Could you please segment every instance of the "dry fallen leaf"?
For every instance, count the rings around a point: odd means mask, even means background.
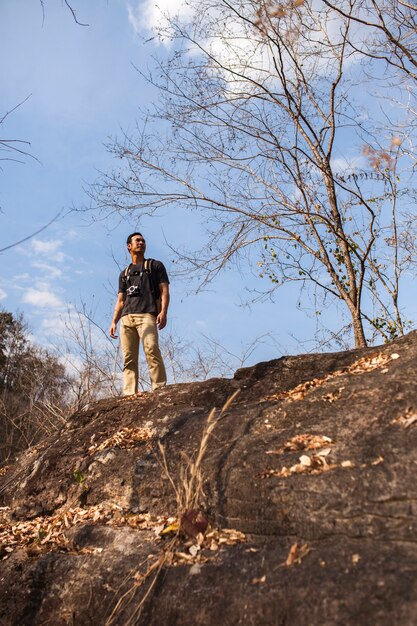
[[[189,549],[189,553],[194,557],[197,555],[200,550],[200,546],[198,545],[193,544]]]
[[[392,421],[393,424],[398,424],[404,427],[405,428],[407,428],[416,422],[417,422],[417,412],[413,408],[409,408],[404,414],[399,416],[393,420]]]
[[[407,428],[411,425],[417,421],[417,413],[415,413],[415,414],[404,420],[404,427]]]
[[[159,534],[161,535],[165,535],[170,533],[174,533],[178,532],[180,526],[178,520],[176,520],[171,522],[168,526],[163,527]]]
[[[291,547],[285,563],[287,567],[291,566],[294,562],[296,553],[297,553],[298,549],[298,543],[296,543],[291,546]]]
[[[385,459],[381,456],[378,457],[370,463],[372,464],[370,465],[377,465],[383,462],[384,460]]]
[[[201,566],[199,563],[195,563],[190,567],[189,574],[192,575],[197,575],[201,573]]]
[[[315,378],[300,384],[292,389],[269,396],[264,399],[269,400],[285,400],[289,402],[301,400],[311,391],[321,387],[329,381],[344,375],[357,375],[368,372],[386,365],[390,360],[399,358],[399,355],[395,353],[390,356],[382,353],[377,353],[359,359],[348,367],[333,372],[322,378]]]
[[[294,465],[290,467],[285,466],[280,469],[271,469],[267,470],[260,475],[261,478],[266,478],[274,476],[285,478],[295,474],[301,474],[318,475],[340,467],[346,468],[351,467],[355,465],[349,460],[345,460],[338,464],[328,462],[327,458],[332,451],[332,448],[327,448],[310,456],[304,455],[300,456],[300,463]],[[376,465],[383,461],[383,457],[379,457],[371,464]]]
[[[99,505],[93,505],[87,509],[77,508],[70,508],[50,516],[39,517],[30,520],[13,523],[8,519],[6,510],[0,510],[0,545],[4,545],[6,552],[15,548],[27,547],[33,556],[38,553],[40,548],[42,553],[57,549],[67,549],[68,539],[65,533],[68,529],[79,524],[88,522],[112,525],[127,524],[137,528],[153,530],[157,526],[164,527],[165,521],[161,518],[153,517],[149,514],[131,515],[121,515],[121,507],[115,504],[104,503]]]
[[[266,575],[262,575],[264,576],[258,578],[254,577],[251,581],[252,584],[264,584],[266,581]]]
[[[124,427],[112,435],[99,445],[95,443],[88,448],[90,454],[110,448],[118,447],[121,448],[133,448],[138,442],[151,440],[156,434],[156,430],[149,427],[139,427],[135,428],[129,427]]]
[[[295,564],[300,564],[302,560],[310,551],[308,544],[304,544],[300,547],[298,543],[294,543],[291,547],[287,558],[285,564],[288,568]]]
[[[200,532],[201,533],[198,533],[196,537],[196,541],[199,546],[201,546],[204,542],[205,537],[204,534]]]
[[[187,561],[187,562],[193,559],[194,558],[190,555],[183,552],[177,551],[176,553],[175,551],[175,556],[180,559],[183,560]]]
[[[317,454],[318,456],[325,457],[329,455],[332,451],[333,450],[329,447],[330,448],[325,448],[320,450]]]
[[[283,447],[283,451],[311,450],[316,450],[333,443],[332,439],[324,435],[315,435],[306,433],[297,435],[296,435],[286,442]]]
[[[155,525],[154,532],[155,536],[159,536],[163,532],[165,528],[165,524],[164,523],[156,526]]]

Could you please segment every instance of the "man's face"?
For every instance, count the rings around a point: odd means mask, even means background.
[[[139,252],[143,252],[144,253],[146,249],[146,243],[143,237],[135,235],[131,240],[131,243],[127,246],[129,251],[135,253]]]

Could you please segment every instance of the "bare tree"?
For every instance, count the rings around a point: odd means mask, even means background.
[[[65,329],[59,339],[51,339],[56,351],[71,377],[71,385],[70,394],[72,410],[77,410],[92,402],[105,397],[121,395],[120,384],[121,374],[118,350],[114,351],[114,345],[105,331],[95,320],[95,312],[84,303],[78,308],[70,307],[63,321]]]
[[[291,280],[312,286],[324,299],[327,307],[331,302],[341,303],[352,324],[355,346],[363,346],[377,334],[387,340],[405,331],[399,301],[400,277],[413,261],[404,244],[408,187],[399,181],[400,143],[390,128],[381,136],[381,115],[369,116],[369,108],[381,108],[377,78],[373,86],[375,93],[364,98],[362,84],[372,70],[372,59],[364,72],[360,56],[350,42],[363,38],[360,25],[352,17],[355,3],[347,3],[346,11],[336,11],[332,6],[308,4],[300,0],[285,6],[251,0],[210,0],[202,13],[192,0],[193,18],[186,24],[171,20],[160,35],[171,38],[176,48],[169,61],[160,61],[148,78],[159,91],[161,101],[138,124],[137,132],[108,146],[124,165],[100,179],[91,190],[97,205],[104,211],[132,211],[149,214],[168,206],[201,211],[207,220],[207,242],[202,250],[181,251],[188,272],[195,269],[204,283],[213,279],[233,258],[245,256],[265,276],[270,278],[273,290]],[[348,165],[353,160],[362,162],[362,169]]]
[[[23,162],[22,159],[28,157],[35,158],[28,151],[30,144],[28,141],[17,139],[8,138],[3,135],[0,139],[0,161],[8,161]],[[30,95],[21,102],[5,113],[0,118],[0,128],[1,130],[8,117],[28,100]]]
[[[377,61],[382,62],[392,70],[394,76],[400,76],[410,78],[414,83],[417,78],[417,6],[401,0],[357,0],[343,1],[335,3],[330,0],[321,0],[323,4],[344,18],[348,18],[361,27],[363,36],[356,40],[352,39],[348,42],[354,50],[362,55]]]
[[[330,0],[322,0],[323,4],[331,9],[337,14],[345,17],[349,14],[352,22],[359,28],[360,37],[349,37],[349,45],[362,60],[363,72],[365,80],[373,80],[375,76],[379,77],[378,90],[382,93],[386,92],[385,121],[391,131],[397,133],[397,139],[401,139],[401,152],[408,156],[415,168],[415,128],[417,120],[417,100],[416,92],[417,70],[417,6],[401,0],[354,0],[335,3]],[[403,111],[404,115],[394,115],[399,110]]]
[[[242,343],[239,353],[231,351],[224,343],[205,335],[201,335],[201,341],[197,343],[186,340],[173,331],[161,339],[161,349],[167,369],[169,378],[173,383],[200,381],[216,377],[232,377],[237,369],[245,366],[259,346],[266,343],[270,346],[274,345],[279,349],[274,338],[268,333],[257,337],[248,344]]]
[[[43,437],[59,430],[65,424],[70,406],[68,401],[69,379],[62,364],[48,351],[30,343],[27,338],[27,328],[22,316],[15,316],[5,311],[0,311],[0,460],[1,463],[17,452],[36,443]]]
[[[71,3],[67,0],[63,0],[63,3],[65,6],[70,12],[75,23],[81,26],[89,26],[89,24],[83,23],[78,20],[76,11],[74,8],[74,4],[72,1]],[[45,3],[46,5],[46,0],[39,0],[40,5],[41,5],[42,12],[42,16],[43,22],[45,19],[45,14],[46,10]]]
[[[96,320],[95,312],[82,303],[79,308],[70,308],[65,319],[65,330],[56,342],[52,340],[61,362],[65,364],[68,377],[68,393],[67,400],[71,406],[71,411],[77,410],[92,402],[105,397],[122,395],[122,373],[120,348],[109,337],[106,329],[102,328]],[[237,368],[242,367],[248,362],[256,348],[263,343],[274,344],[275,340],[268,334],[259,336],[249,344],[243,343],[239,354],[232,352],[229,348],[218,341],[203,335],[202,341],[197,344],[185,339],[173,330],[160,337],[160,346],[170,383],[179,383],[204,380],[214,377],[228,377],[233,375]],[[150,391],[148,367],[142,367],[139,372],[139,391]],[[140,363],[145,359],[141,354]]]

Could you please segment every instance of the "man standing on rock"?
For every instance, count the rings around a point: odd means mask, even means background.
[[[132,263],[120,273],[118,296],[115,306],[113,318],[109,333],[113,339],[117,339],[117,324],[121,318],[120,336],[123,358],[124,395],[132,395],[138,392],[138,372],[139,344],[141,340],[147,361],[153,390],[166,385],[166,372],[158,342],[158,331],[166,326],[169,301],[169,279],[165,268],[162,262],[151,259],[145,259],[146,243],[141,233],[134,232],[127,239],[127,247],[130,252]]]

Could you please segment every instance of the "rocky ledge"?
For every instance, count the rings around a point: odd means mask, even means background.
[[[339,353],[285,357],[237,371],[233,379],[214,379],[199,383],[173,385],[150,395],[101,401],[74,415],[60,435],[22,454],[11,466],[0,470],[0,625],[131,624],[154,626],[308,625],[415,625],[417,612],[417,332],[382,347]]]

